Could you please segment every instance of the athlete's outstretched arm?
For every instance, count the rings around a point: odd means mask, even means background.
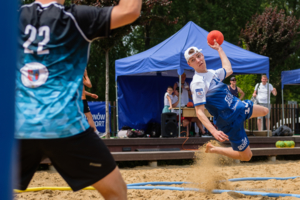
[[[135,21],[140,15],[141,8],[142,4],[142,0],[120,0],[119,4],[113,8],[113,9],[111,13],[111,24],[110,28],[113,29],[129,24]]]
[[[226,76],[225,78],[231,75],[233,72],[231,64],[228,58],[222,48],[216,41],[215,39],[214,41],[214,45],[211,45],[208,43],[209,46],[214,49],[218,51],[222,64],[222,69],[223,67],[226,71]]]
[[[88,87],[91,88],[92,86],[92,85],[87,73],[87,70],[85,70],[83,78],[83,84]]]
[[[86,91],[84,91],[86,95],[91,97],[95,99],[98,99],[98,95],[91,93],[90,93]]]
[[[228,136],[221,131],[216,130],[215,127],[214,127],[206,116],[204,112],[205,106],[203,105],[199,105],[195,107],[196,110],[196,114],[198,118],[202,123],[209,131],[218,141],[223,142],[227,140],[228,140]]]

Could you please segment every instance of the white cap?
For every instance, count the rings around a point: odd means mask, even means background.
[[[202,51],[202,49],[198,49],[197,47],[190,47],[185,51],[184,55],[187,62],[189,61],[189,60],[193,55]],[[194,49],[194,53],[190,54],[189,55],[189,51],[192,49]]]

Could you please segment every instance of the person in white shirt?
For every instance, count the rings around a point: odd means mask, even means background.
[[[182,99],[181,97],[182,101],[182,104],[186,106],[188,103],[190,98],[191,100],[192,98],[192,97],[189,85],[186,81],[186,75],[184,72],[181,76],[181,83]],[[178,86],[179,88],[179,81],[175,83],[174,82],[173,90],[175,91]]]
[[[173,88],[170,86],[168,86],[167,91],[164,96],[164,107],[162,111],[162,113],[166,113],[171,112],[172,106],[173,97],[172,92],[173,94]]]
[[[268,109],[258,105],[253,105],[253,102],[248,100],[242,101],[236,97],[233,96],[228,89],[227,85],[222,82],[222,81],[233,73],[231,64],[221,46],[215,40],[213,45],[207,44],[213,49],[217,51],[221,59],[222,67],[216,70],[207,70],[205,57],[197,47],[190,47],[185,51],[184,55],[189,66],[191,66],[196,71],[191,84],[191,90],[197,116],[202,123],[208,130],[218,141],[222,142],[229,140],[231,144],[232,148],[217,147],[209,143],[206,146],[206,153],[217,153],[234,159],[238,159],[244,161],[249,161],[252,156],[248,138],[244,129],[244,121],[252,117],[264,116],[268,113]],[[214,127],[204,113],[205,107],[214,117],[214,124],[218,127],[219,131]]]
[[[183,117],[181,114],[181,122],[183,127],[187,127],[187,132],[186,136],[189,137],[189,133],[190,123],[195,122],[198,127],[200,132],[198,133],[201,135],[205,134],[205,132],[202,124],[200,120],[196,117]],[[174,94],[172,104],[173,108],[177,107],[178,109],[179,107],[179,88],[178,86],[174,92]],[[177,121],[179,121],[179,110],[173,110],[171,111],[177,114]],[[182,95],[181,97],[181,107],[185,107],[185,105],[182,101]],[[181,89],[181,93],[183,92]]]
[[[262,75],[261,82],[261,83],[256,84],[255,89],[253,95],[258,101],[259,105],[263,106],[269,109],[270,111],[270,100],[271,92],[275,97],[277,94],[276,88],[273,88],[272,84],[267,84],[268,79],[266,75]],[[270,112],[267,112],[269,113],[265,116],[266,118],[266,124],[267,130],[270,130]],[[262,129],[262,118],[264,117],[259,117],[257,118],[257,122],[258,130],[261,131]],[[268,96],[268,85],[269,87],[269,99],[267,98]]]

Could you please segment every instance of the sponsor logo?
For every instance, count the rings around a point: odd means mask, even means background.
[[[197,97],[203,97],[204,96],[204,92],[203,88],[200,88],[195,90]]]
[[[47,80],[49,76],[49,74],[48,69],[43,64],[35,62],[31,62],[33,63],[28,63],[23,67],[20,69],[21,75],[21,80],[25,87],[36,88],[44,84]]]
[[[238,146],[238,148],[241,152],[246,146],[247,144],[247,140],[246,136],[243,140],[242,138],[242,144]]]
[[[90,166],[99,167],[103,166],[102,165],[101,163],[90,163]]]
[[[226,90],[225,90],[227,94],[225,97],[225,101],[226,101],[229,107],[230,107],[234,98],[234,96],[230,93],[228,89],[226,87]]]

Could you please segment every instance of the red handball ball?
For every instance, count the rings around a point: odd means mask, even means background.
[[[216,30],[214,30],[210,32],[209,33],[207,37],[207,40],[209,44],[214,45],[214,39],[216,39],[216,42],[220,45],[222,44],[224,40],[224,36],[223,35],[220,31]]]
[[[194,107],[194,104],[192,102],[188,102],[187,105],[187,107]]]

